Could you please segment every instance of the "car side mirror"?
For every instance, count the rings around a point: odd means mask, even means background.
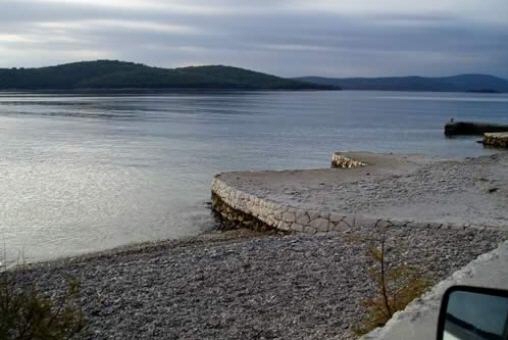
[[[443,297],[438,321],[437,334],[437,340],[508,340],[508,291],[504,290],[485,288],[462,286],[453,286],[446,291]]]

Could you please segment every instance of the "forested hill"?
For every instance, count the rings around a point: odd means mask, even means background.
[[[508,80],[489,75],[477,74],[465,74],[456,76],[442,77],[422,77],[418,76],[398,77],[368,78],[329,78],[312,76],[296,78],[295,79],[321,85],[339,86],[343,89],[358,90],[376,90],[399,91],[413,91],[456,92],[482,92],[489,93],[508,92]]]
[[[7,68],[0,69],[0,90],[44,90],[57,89],[61,90],[84,89],[125,89],[129,88],[144,89],[183,88],[216,89],[275,90],[335,89],[335,86],[327,85],[313,84],[302,81],[282,78],[275,76],[234,67],[218,65],[189,67],[169,69],[148,66],[136,63],[106,60],[98,60],[65,64],[56,66],[36,68]]]

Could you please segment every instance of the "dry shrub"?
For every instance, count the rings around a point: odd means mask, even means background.
[[[70,339],[76,335],[84,328],[85,320],[81,311],[75,302],[79,291],[79,285],[77,281],[71,279],[67,279],[68,287],[64,295],[58,299],[51,299],[38,292],[35,282],[27,287],[21,287],[15,283],[16,271],[5,271],[0,273],[0,339],[29,340],[29,339],[52,340]]]
[[[407,247],[401,240],[393,240],[389,241],[387,238],[387,227],[381,228],[375,228],[380,230],[380,236],[376,239],[364,239],[369,243],[368,254],[373,263],[369,270],[369,275],[376,288],[376,294],[363,300],[363,304],[367,312],[359,324],[356,325],[353,330],[356,335],[363,335],[378,327],[385,325],[395,312],[402,310],[413,300],[423,294],[430,285],[430,281],[423,273],[423,269],[415,265],[411,265],[400,260]]]

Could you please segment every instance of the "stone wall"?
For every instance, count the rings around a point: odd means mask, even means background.
[[[369,229],[387,226],[433,228],[465,228],[466,226],[448,224],[407,221],[399,221],[373,218],[354,214],[341,214],[336,212],[315,210],[302,207],[293,207],[255,196],[237,189],[229,185],[221,179],[221,175],[216,175],[212,184],[212,209],[232,227],[247,227],[257,229],[273,228],[284,231],[312,233],[333,232],[347,233],[360,231],[360,229]]]
[[[362,167],[368,165],[364,162],[359,160],[355,160],[340,153],[336,152],[332,154],[331,165],[334,168],[353,168]]]
[[[508,132],[503,132],[505,133],[484,133],[483,144],[486,145],[495,147],[499,147],[508,148]]]
[[[238,218],[238,210],[249,216],[254,217],[262,223],[270,227],[285,231],[292,231],[313,233],[320,232],[327,232],[333,230],[340,230],[349,227],[356,222],[344,215],[332,214],[318,211],[306,210],[284,205],[265,199],[259,198],[231,187],[220,179],[220,174],[214,178],[212,185],[212,208],[224,218],[241,224],[241,222]]]
[[[212,196],[211,199],[213,210],[215,217],[220,223],[221,228],[226,229],[235,229],[240,227],[244,227],[259,231],[269,230],[273,228],[255,217],[240,210],[232,208],[232,207],[224,202],[220,196],[212,192]]]

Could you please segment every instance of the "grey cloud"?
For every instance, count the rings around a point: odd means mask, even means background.
[[[77,59],[87,59],[96,55],[171,67],[192,64],[229,64],[289,76],[313,74],[335,76],[416,74],[431,75],[470,72],[486,72],[508,77],[508,23],[480,21],[457,10],[431,10],[424,12],[400,11],[393,7],[380,12],[349,13],[338,10],[312,10],[296,7],[294,1],[280,1],[277,6],[272,6],[273,1],[264,0],[259,2],[222,0],[213,3],[220,9],[214,12],[171,9],[170,5],[160,8],[91,6],[84,3],[68,3],[21,0],[0,6],[0,66],[37,66],[66,61],[63,57],[70,56]],[[184,3],[194,6],[210,6],[208,1],[192,0]],[[27,38],[18,40],[2,38],[2,33]],[[181,30],[163,29],[164,25],[186,28]],[[486,6],[484,2],[477,0],[478,6]]]

